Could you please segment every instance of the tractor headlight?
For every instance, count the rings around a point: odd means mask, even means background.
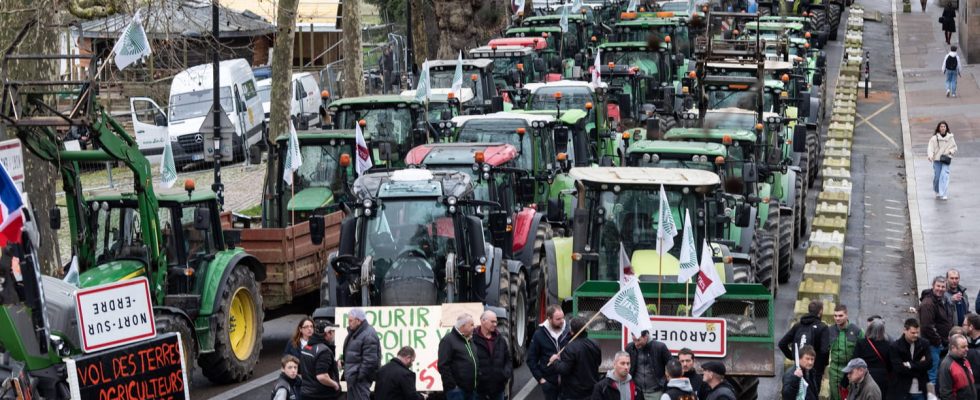
[[[449,196],[447,199],[447,204],[450,206],[454,206],[457,204],[458,200],[455,196]]]
[[[457,209],[458,208],[454,205],[452,205],[448,207],[449,212],[452,214],[456,213]]]
[[[481,166],[477,163],[474,163],[472,166],[472,170],[475,171],[479,171],[480,167]]]
[[[366,199],[362,201],[362,204],[363,208],[367,209],[371,209],[373,206],[373,201],[370,199]]]
[[[491,168],[492,167],[488,164],[484,164],[482,167],[482,171],[486,173],[490,172]]]
[[[649,163],[651,160],[651,155],[649,154],[643,154],[642,159],[645,163]]]

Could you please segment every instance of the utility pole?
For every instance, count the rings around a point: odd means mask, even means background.
[[[417,72],[414,55],[413,14],[412,6],[413,0],[406,0],[406,13],[407,23],[406,27],[407,37],[407,55],[408,63],[406,71],[411,71],[413,79],[417,79]]]
[[[224,201],[223,194],[223,185],[221,181],[221,122],[220,113],[224,111],[220,104],[220,64],[218,46],[219,48],[219,7],[218,0],[212,0],[212,55],[213,79],[213,100],[212,107],[213,113],[214,167],[214,182],[212,185],[212,189],[216,195],[219,211],[223,208]]]

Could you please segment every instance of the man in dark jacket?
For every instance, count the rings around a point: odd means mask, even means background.
[[[980,393],[980,315],[971,313],[965,317],[963,326],[966,332],[968,344],[967,360],[973,368],[974,380],[978,393]]]
[[[811,346],[805,345],[799,351],[799,365],[794,368],[787,369],[782,379],[782,400],[796,400],[801,390],[804,391],[806,400],[817,400],[819,389],[820,381],[815,380],[816,375],[813,370],[815,363],[816,353]],[[806,384],[806,389],[802,388],[804,381]]]
[[[630,355],[631,361],[630,373],[643,394],[645,399],[659,399],[663,393],[664,389],[665,365],[671,358],[671,354],[664,343],[651,339],[649,331],[642,331],[639,337],[633,336],[633,342],[628,345],[625,351]]]
[[[821,382],[826,367],[829,362],[830,347],[828,326],[821,320],[823,311],[823,302],[815,300],[808,305],[808,314],[804,315],[779,341],[778,346],[788,360],[795,360],[794,351],[794,343],[801,348],[807,345],[813,347],[816,353],[816,357],[813,368],[814,381]]]
[[[379,369],[377,381],[374,394],[376,399],[395,400],[420,400],[424,398],[416,391],[416,374],[409,368],[414,364],[416,356],[413,348],[409,346],[404,346],[398,352],[396,357],[392,358],[389,362]]]
[[[725,380],[726,368],[723,363],[716,361],[711,361],[703,364],[702,368],[704,372],[704,384],[700,393],[699,391],[699,398],[703,400],[736,400],[734,388]]]
[[[549,365],[550,358],[567,344],[570,338],[563,312],[559,306],[552,305],[547,307],[546,312],[547,319],[533,334],[527,354],[526,362],[534,378],[542,387],[546,400],[558,400],[559,392],[558,388],[559,380],[559,375],[553,364]]]
[[[464,313],[457,317],[454,329],[445,334],[440,342],[438,352],[438,366],[447,400],[475,400],[478,377],[478,362],[473,342],[474,321],[471,315]]]
[[[932,364],[931,354],[928,341],[920,337],[920,326],[916,318],[910,318],[905,321],[903,335],[892,343],[890,347],[891,353],[889,357],[895,377],[893,384],[889,385],[888,399],[915,399],[925,400],[927,391],[928,377],[928,371]]]
[[[477,395],[480,400],[503,400],[506,384],[512,377],[512,365],[508,343],[505,338],[501,337],[497,330],[497,317],[494,311],[488,310],[480,316],[480,325],[473,336],[476,349],[476,355],[478,363],[478,372]]]
[[[568,400],[588,399],[592,393],[597,380],[598,372],[601,361],[601,350],[595,342],[588,338],[584,318],[578,317],[570,321],[571,332],[578,333],[577,338],[569,342],[560,355],[554,354],[548,362],[554,363],[560,376],[560,399]]]
[[[328,324],[320,327],[323,334],[314,333],[306,345],[301,350],[300,373],[302,381],[301,388],[301,398],[307,400],[325,400],[336,399],[340,397],[339,373],[335,357],[335,347],[334,342],[336,325]]]
[[[700,392],[703,385],[703,378],[697,371],[695,364],[695,354],[690,348],[682,348],[678,353],[677,357],[682,369],[683,376],[688,378],[696,395]]]
[[[347,383],[347,400],[370,400],[370,389],[380,365],[381,355],[379,338],[374,328],[366,321],[367,317],[363,309],[355,308],[348,312],[348,335],[344,341],[343,354],[344,379]]]
[[[666,375],[668,379],[664,393],[659,400],[688,400],[695,399],[696,394],[689,379],[683,376],[683,369],[680,362],[676,360],[671,360],[665,365]]]
[[[920,298],[919,317],[921,328],[921,335],[930,343],[932,366],[929,371],[929,381],[936,384],[936,373],[941,360],[940,355],[946,346],[953,319],[949,314],[950,309],[945,300],[946,284],[945,277],[938,276],[933,279],[932,288],[923,291]]]
[[[966,357],[968,348],[967,339],[961,335],[954,335],[950,341],[949,352],[942,362],[937,373],[938,387],[938,396],[940,400],[977,400],[977,395],[972,368]]]
[[[604,377],[597,382],[592,391],[591,400],[620,400],[625,397],[631,399],[643,400],[642,394],[632,377],[630,373],[630,355],[620,350],[614,357],[613,369],[608,371],[605,377]]]
[[[946,301],[950,308],[949,314],[951,317],[954,326],[962,326],[966,315],[970,313],[969,306],[969,300],[966,288],[960,285],[960,274],[958,270],[954,269],[950,269],[947,273],[946,277],[947,289],[945,295]]]

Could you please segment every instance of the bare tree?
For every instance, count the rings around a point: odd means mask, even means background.
[[[409,62],[413,62],[420,67],[428,57],[429,52],[427,32],[425,22],[425,5],[423,0],[408,0],[412,2],[412,18],[414,26],[410,27],[409,34],[413,35],[414,47],[414,59]]]
[[[299,0],[279,0],[276,21],[277,30],[271,67],[272,71],[271,84],[271,106],[269,134],[267,140],[268,156],[267,167],[271,173],[265,175],[264,190],[266,198],[275,198],[276,182],[280,177],[275,173],[278,162],[278,153],[276,149],[276,138],[289,132],[290,116],[291,82],[294,46],[294,36],[296,28],[296,17]]]
[[[448,59],[456,57],[457,50],[471,47],[499,32],[507,22],[506,16],[510,14],[509,9],[510,5],[508,0],[432,0],[435,15],[437,19],[440,41],[437,54],[438,59]]]
[[[344,85],[343,92],[344,97],[355,97],[364,95],[363,68],[363,60],[360,15],[360,0],[344,0],[342,12],[343,48],[344,59],[343,66]]]

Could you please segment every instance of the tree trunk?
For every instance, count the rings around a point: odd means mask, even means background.
[[[410,0],[412,3],[412,14],[413,25],[410,32],[413,36],[414,44],[414,60],[409,60],[409,62],[414,62],[416,66],[421,66],[428,57],[429,52],[427,32],[425,22],[425,4],[423,0]]]
[[[362,42],[360,16],[360,8],[361,0],[344,0],[342,13],[343,47],[344,60],[343,67],[343,97],[355,97],[364,95]]]
[[[61,261],[58,253],[57,235],[48,225],[50,209],[55,206],[55,194],[60,188],[57,182],[60,175],[57,169],[51,164],[34,156],[24,148],[23,155],[25,178],[23,186],[30,199],[41,237],[38,256],[43,273],[56,276],[62,276]],[[59,52],[59,29],[48,26],[61,19],[61,14],[50,10],[59,9],[52,0],[0,0],[0,49],[6,49],[15,35],[21,30],[26,22],[32,19],[40,19],[39,23],[33,28],[17,50],[21,54],[55,54]],[[9,71],[11,80],[43,80],[56,79],[57,72],[55,63],[22,62]],[[3,132],[4,139],[16,138],[15,132],[9,129]],[[48,101],[56,100],[52,96]]]
[[[440,41],[437,54],[437,59],[452,59],[456,57],[458,50],[479,46],[484,41],[498,32],[506,25],[510,4],[510,0],[432,0],[433,9],[437,19]]]
[[[276,201],[281,197],[276,196],[277,179],[282,179],[280,173],[276,138],[289,132],[290,122],[290,104],[293,94],[291,88],[291,82],[296,24],[296,17],[299,0],[279,0],[278,4],[276,25],[277,29],[271,66],[272,71],[270,100],[270,125],[267,140],[268,155],[267,160],[267,171],[264,182],[263,216],[265,226],[274,227],[279,227],[288,225],[283,221],[279,221],[280,213],[270,213],[275,210],[281,209],[284,205],[270,203]]]

